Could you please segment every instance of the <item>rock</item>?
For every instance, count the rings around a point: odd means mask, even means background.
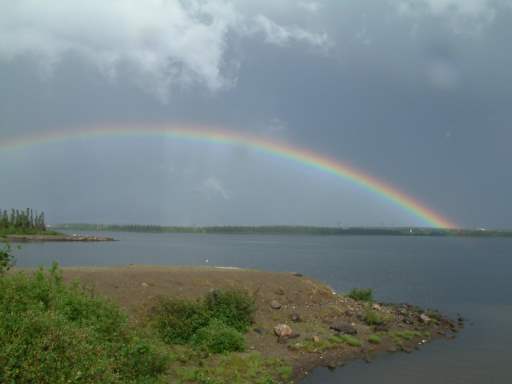
[[[261,335],[262,335],[266,332],[263,329],[259,328],[254,328],[253,331],[258,334]]]
[[[276,300],[272,300],[270,304],[271,308],[276,309],[276,310],[281,308],[283,306]]]
[[[289,326],[285,324],[279,324],[274,327],[274,334],[280,338],[288,338],[294,334],[294,333],[290,326]]]
[[[374,326],[374,331],[377,332],[388,332],[389,330],[389,326],[383,323],[384,324],[379,324]]]
[[[303,277],[303,274],[301,273],[293,273],[293,276],[298,277]]]
[[[145,282],[142,282],[141,285],[143,288],[148,288],[149,286],[150,285]]]
[[[353,325],[343,322],[337,322],[330,325],[330,329],[343,334],[353,335],[357,334],[357,330]]]
[[[302,320],[299,314],[295,313],[292,313],[290,317],[293,322],[301,322]]]
[[[319,343],[320,341],[320,337],[315,335],[316,336],[312,336],[311,339],[314,343]]]
[[[382,309],[382,308],[379,304],[375,303],[372,305],[372,309],[379,311],[383,310]]]
[[[426,324],[430,323],[431,322],[431,318],[427,315],[423,313],[419,315],[419,317],[421,321],[422,322]]]
[[[276,294],[281,296],[285,294],[285,293],[284,289],[280,288],[279,288],[275,291],[275,295]]]

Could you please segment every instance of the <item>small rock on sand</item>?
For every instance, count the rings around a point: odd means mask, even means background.
[[[272,300],[270,304],[271,308],[276,309],[276,310],[281,308],[283,306],[276,300]]]
[[[280,338],[284,338],[292,336],[294,334],[293,331],[290,326],[289,326],[285,324],[279,324],[274,327],[274,333]]]

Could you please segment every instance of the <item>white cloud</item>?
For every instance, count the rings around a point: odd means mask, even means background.
[[[326,48],[330,45],[330,41],[326,33],[313,33],[299,27],[295,26],[284,27],[276,23],[265,16],[261,14],[255,17],[256,26],[256,30],[263,32],[266,42],[278,45],[284,45],[288,44],[292,41],[304,42],[317,47]]]
[[[237,60],[226,56],[229,34],[232,33],[240,37],[248,37],[247,31],[263,31],[267,43],[283,45],[293,40],[316,46],[324,44],[328,37],[324,34],[318,35],[297,27],[285,28],[264,16],[255,17],[241,13],[232,3],[225,0],[65,0],[17,0],[3,2],[0,14],[0,59],[8,60],[25,55],[32,55],[41,69],[48,74],[52,73],[65,54],[72,52],[98,68],[111,79],[115,79],[121,70],[128,72],[135,82],[164,98],[171,87],[178,86],[202,85],[213,91],[231,86],[236,79]]]
[[[205,194],[209,200],[210,199],[216,196],[220,196],[225,200],[229,200],[232,194],[223,184],[219,179],[213,176],[210,176],[202,182],[201,186],[200,186],[199,190]]]

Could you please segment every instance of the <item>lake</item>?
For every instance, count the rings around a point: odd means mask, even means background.
[[[302,382],[309,384],[350,383],[443,383],[511,383],[512,309],[512,239],[352,236],[331,237],[325,236],[150,234],[124,233],[108,233],[121,241],[102,243],[45,243],[23,244],[21,250],[16,251],[17,265],[21,267],[47,265],[56,260],[62,266],[108,266],[132,264],[233,266],[273,271],[296,271],[325,282],[338,292],[347,291],[354,287],[373,287],[377,300],[387,302],[406,302],[440,310],[453,316],[459,313],[467,320],[466,327],[454,341],[435,341],[412,354],[395,354],[382,356],[371,363],[355,362],[337,370],[317,369]]]

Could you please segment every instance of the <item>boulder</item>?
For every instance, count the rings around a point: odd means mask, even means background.
[[[426,324],[430,323],[431,322],[431,318],[427,315],[423,313],[419,316],[420,321]]]
[[[293,335],[294,335],[294,333],[291,327],[285,324],[279,324],[274,327],[274,334],[280,338],[287,338]]]
[[[357,329],[352,325],[351,324],[340,321],[334,323],[330,325],[330,329],[342,334],[352,335],[356,335],[357,333]]]
[[[294,322],[301,322],[302,320],[299,314],[295,313],[292,313],[290,317],[290,319]]]
[[[276,300],[272,300],[270,304],[270,305],[272,309],[276,309],[276,310],[281,308],[283,306]]]

